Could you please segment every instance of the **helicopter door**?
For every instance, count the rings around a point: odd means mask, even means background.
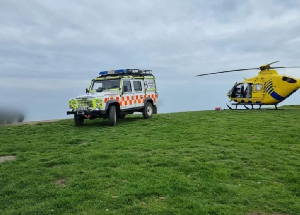
[[[253,84],[252,96],[253,100],[260,101],[261,101],[261,100],[263,97],[263,93],[262,91],[263,85],[259,83],[254,83],[256,84]]]
[[[247,98],[248,99],[252,98],[252,95],[253,87],[252,83],[245,83],[244,86],[243,98]]]
[[[233,87],[231,95],[232,98],[242,98],[243,96],[244,86],[241,82],[240,84],[237,84]]]

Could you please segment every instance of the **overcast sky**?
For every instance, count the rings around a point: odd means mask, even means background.
[[[257,71],[250,71],[195,78],[196,74],[241,68],[256,67],[269,62],[280,60],[277,66],[300,66],[300,1],[296,0],[243,0],[204,0],[138,0],[112,0],[108,1],[86,0],[63,1],[59,0],[44,1],[30,0],[22,1],[0,0],[0,105],[10,105],[27,111],[27,120],[35,120],[65,118],[69,99],[84,93],[92,78],[96,77],[99,71],[123,68],[137,68],[152,69],[157,79],[160,106],[159,112],[169,112],[212,109],[217,106],[225,107],[225,103],[229,100],[225,95],[235,82],[257,75]],[[300,90],[281,104],[300,104]],[[280,70],[279,72],[300,78],[300,69],[296,70]]]

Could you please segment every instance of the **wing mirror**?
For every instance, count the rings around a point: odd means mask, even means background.
[[[86,93],[89,93],[89,91],[86,87]]]

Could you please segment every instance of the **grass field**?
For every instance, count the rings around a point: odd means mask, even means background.
[[[262,110],[260,111],[206,111],[156,115],[150,120],[145,120],[139,115],[119,120],[116,127],[108,127],[105,120],[88,121],[84,127],[75,127],[72,120],[16,126],[0,127],[0,156],[16,155],[16,160],[0,163],[0,215],[15,214],[37,215],[48,214],[83,214],[87,215],[100,214],[247,214],[255,215],[261,214],[300,214],[300,110]]]

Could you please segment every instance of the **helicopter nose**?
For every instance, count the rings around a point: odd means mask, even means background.
[[[297,88],[300,88],[300,79],[297,79],[296,86],[297,84]]]

